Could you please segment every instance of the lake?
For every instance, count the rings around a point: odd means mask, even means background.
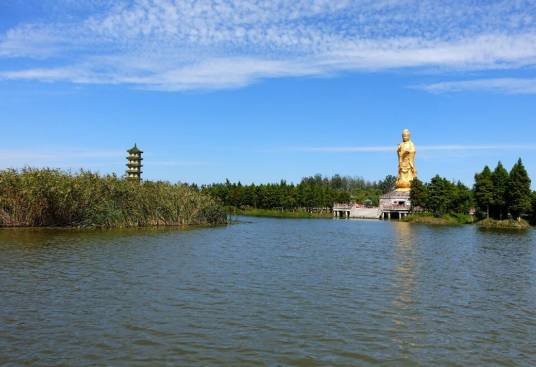
[[[187,230],[121,230],[99,231],[16,229],[0,229],[0,365],[55,366],[111,365],[116,366],[449,366],[536,366],[536,232],[486,232],[473,226],[435,227],[395,222],[241,218],[241,223],[224,227]]]

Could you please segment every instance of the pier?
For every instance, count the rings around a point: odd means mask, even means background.
[[[380,219],[382,214],[380,208],[376,207],[368,207],[363,205],[352,203],[335,203],[333,209],[333,214],[335,218],[343,218],[350,219],[348,218],[365,219]]]
[[[379,207],[372,207],[354,203],[336,203],[333,207],[333,216],[336,218],[343,218],[348,219],[352,218],[359,219],[378,219],[387,220],[396,219],[400,220],[407,216],[411,211],[412,208],[409,193],[405,191],[394,191],[381,196]]]

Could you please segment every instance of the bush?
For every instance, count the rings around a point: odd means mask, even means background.
[[[478,222],[477,225],[482,228],[487,229],[506,229],[525,230],[530,228],[530,224],[526,221],[522,219],[516,220],[511,219],[505,220],[496,220],[489,218]]]
[[[101,175],[85,171],[74,174],[54,169],[38,169],[26,168],[22,170],[8,170],[0,171],[0,226],[65,226],[88,227],[132,227],[137,226],[219,224],[227,222],[224,209],[212,198],[184,185],[147,181],[140,183],[119,178],[114,175]]]

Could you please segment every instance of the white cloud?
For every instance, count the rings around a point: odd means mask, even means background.
[[[42,58],[50,56],[57,52],[59,52],[58,39],[46,29],[31,25],[24,25],[7,31],[0,39],[0,57],[21,57],[28,56]]]
[[[438,0],[339,0],[200,0],[196,1],[140,0],[109,2],[110,1],[87,1],[92,12],[84,18],[68,17],[37,23],[21,24],[0,35],[0,58],[25,58],[27,67],[0,69],[0,79],[55,81],[66,81],[75,83],[126,84],[148,89],[171,90],[212,89],[242,87],[262,78],[332,74],[343,71],[363,71],[408,68],[452,70],[513,69],[536,64],[536,4],[530,0],[485,2],[475,5],[456,2],[450,5]],[[73,0],[60,0],[70,9]]]
[[[37,149],[0,149],[0,168],[9,168],[29,166],[34,167],[48,167],[79,170],[80,168],[87,169],[93,169],[108,168],[114,165],[121,173],[126,162],[125,158],[126,152],[122,150],[93,150],[87,149],[53,148],[42,147]],[[143,162],[146,167],[164,166],[165,167],[184,167],[203,166],[209,164],[208,162],[187,160],[167,160],[147,154],[148,159]]]
[[[497,78],[493,79],[485,79],[467,80],[443,82],[416,86],[414,87],[433,93],[441,93],[456,92],[471,91],[488,90],[510,94],[536,94],[536,78],[523,79],[519,78]]]
[[[502,144],[498,144],[496,145],[418,145],[418,151],[421,152],[443,151],[448,152],[457,151],[461,152],[476,151],[510,150],[536,150],[536,145]],[[290,149],[293,151],[319,153],[391,153],[397,150],[394,146],[332,146],[330,147],[295,147]]]
[[[145,166],[153,166],[174,167],[183,167],[200,166],[204,166],[209,164],[208,162],[198,161],[169,161],[161,160],[163,161],[155,160],[148,160],[144,161]]]
[[[73,168],[77,169],[84,168],[106,167],[110,165],[110,161],[116,160],[119,163],[123,164],[124,155],[124,151],[106,150],[59,149],[51,149],[43,148],[38,152],[34,149],[25,150],[23,149],[4,149],[0,150],[0,167],[4,168],[8,168],[25,166],[48,167]]]
[[[301,147],[291,148],[292,151],[308,152],[317,153],[379,153],[392,152],[396,150],[393,146],[344,146],[336,147]]]

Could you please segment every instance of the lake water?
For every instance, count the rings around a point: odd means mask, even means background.
[[[536,232],[521,233],[484,232],[473,226],[435,227],[394,222],[327,220],[293,220],[242,218],[243,223],[226,227],[184,231],[172,230],[76,231],[68,230],[0,230],[0,365],[57,366],[111,365],[116,366],[455,366],[536,366]]]

